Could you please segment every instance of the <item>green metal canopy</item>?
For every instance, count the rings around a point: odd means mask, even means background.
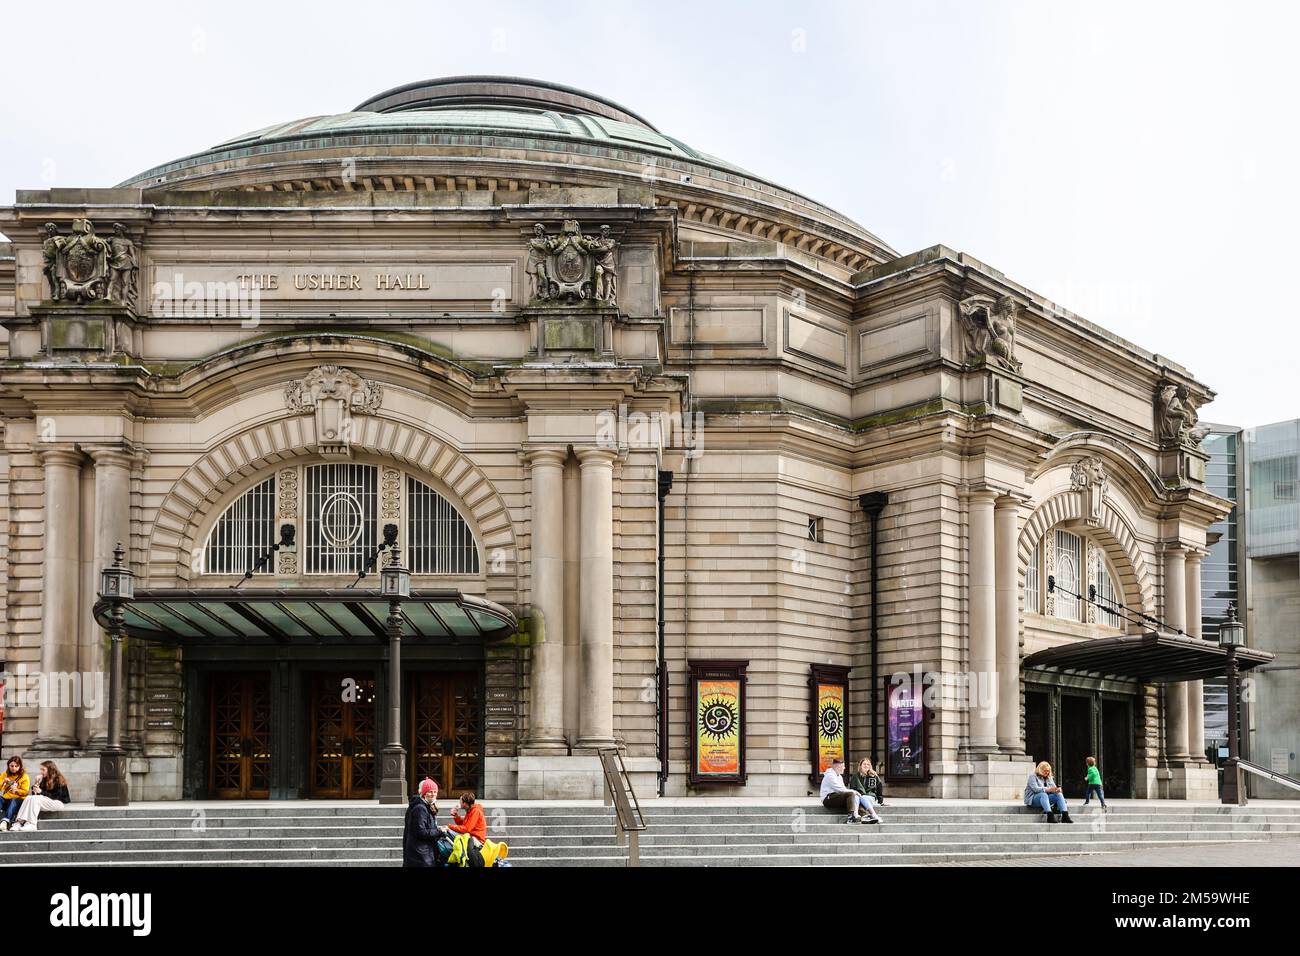
[[[389,603],[377,591],[356,589],[152,589],[140,590],[123,608],[126,635],[154,642],[177,644],[246,643],[289,643],[338,644],[385,640]],[[516,631],[517,619],[508,609],[493,602],[452,589],[414,591],[402,604],[402,638],[407,640],[454,643],[498,639]],[[105,628],[109,627],[110,605],[101,600],[93,607],[96,620]]]
[[[1151,631],[1141,634],[1075,641],[1040,650],[1024,658],[1025,667],[1051,668],[1134,679],[1147,683],[1164,683],[1206,679],[1225,675],[1227,670],[1227,651],[1214,641]],[[1240,646],[1235,652],[1238,669],[1245,671],[1274,660],[1273,653]]]

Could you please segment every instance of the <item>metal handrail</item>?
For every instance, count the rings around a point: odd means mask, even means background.
[[[1293,789],[1300,790],[1300,780],[1253,763],[1237,757],[1236,765],[1246,771]]]
[[[604,783],[603,801],[606,806],[613,805],[615,809],[615,823],[618,846],[629,846],[628,866],[639,867],[639,832],[648,828],[618,748],[603,748],[598,751],[603,773]]]

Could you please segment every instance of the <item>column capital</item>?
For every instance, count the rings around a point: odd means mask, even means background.
[[[545,465],[553,465],[562,467],[567,457],[567,446],[538,446],[524,449],[524,457],[530,466]]]
[[[999,489],[987,486],[971,486],[966,489],[966,496],[972,501],[985,502],[994,503],[1003,492]]]
[[[97,466],[113,466],[129,468],[134,464],[135,456],[129,449],[121,446],[103,445],[105,446],[83,446],[85,453],[89,455]]]
[[[582,467],[605,465],[611,466],[618,457],[617,450],[600,447],[584,447],[575,449],[575,453]]]
[[[995,508],[1000,511],[1013,510],[1017,511],[1030,503],[1030,497],[1022,492],[1011,491],[1007,491],[1000,494],[995,501]]]
[[[53,444],[37,448],[36,453],[42,464],[46,466],[54,465],[58,466],[81,467],[85,455],[73,444]]]

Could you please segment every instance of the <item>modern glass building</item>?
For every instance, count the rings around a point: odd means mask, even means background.
[[[1245,553],[1247,564],[1247,632],[1249,645],[1273,652],[1277,657],[1245,685],[1246,700],[1253,714],[1247,743],[1251,760],[1292,776],[1298,776],[1297,752],[1300,748],[1300,502],[1297,498],[1297,481],[1300,462],[1300,419],[1244,430],[1241,441],[1246,465]],[[1292,798],[1294,792],[1260,780],[1251,780],[1251,795]]]
[[[1202,563],[1202,634],[1206,639],[1217,640],[1219,625],[1225,620],[1228,604],[1235,603],[1239,609],[1245,607],[1244,578],[1240,573],[1240,523],[1242,492],[1242,430],[1236,427],[1214,425],[1201,446],[1210,456],[1206,469],[1206,487],[1215,494],[1233,503],[1233,508],[1227,516],[1211,525],[1207,532],[1208,553]],[[1226,679],[1218,678],[1204,682],[1204,740],[1202,746],[1212,755],[1227,742],[1227,710]]]

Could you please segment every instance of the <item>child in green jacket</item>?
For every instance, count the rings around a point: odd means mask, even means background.
[[[1107,809],[1104,796],[1102,781],[1095,757],[1090,756],[1086,758],[1087,767],[1086,776],[1086,794],[1082,805],[1087,806],[1090,801],[1095,790],[1104,811]]]

